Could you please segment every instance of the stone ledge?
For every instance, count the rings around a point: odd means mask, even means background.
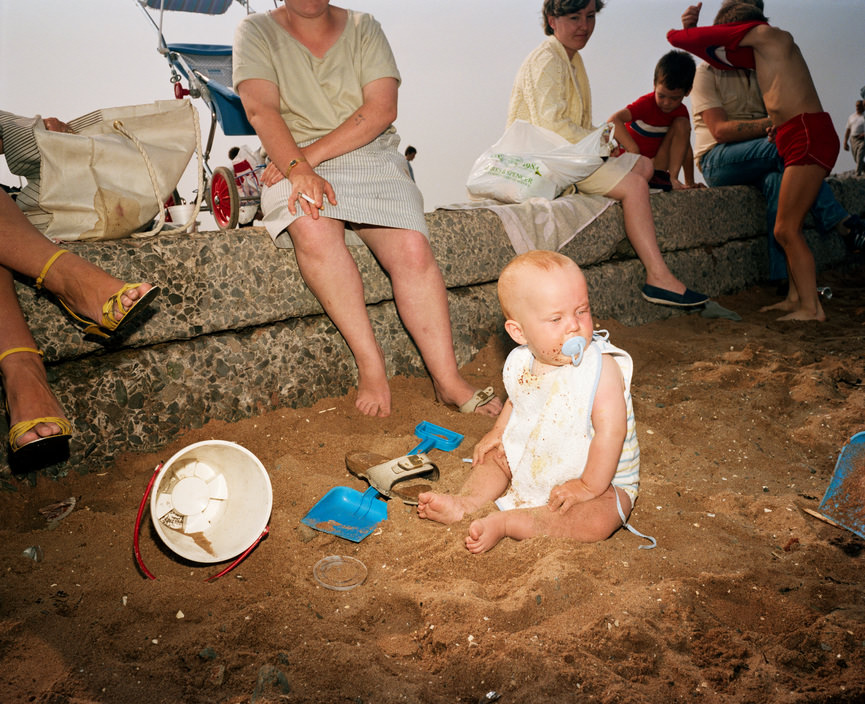
[[[99,469],[117,453],[130,450],[151,451],[167,444],[178,432],[217,419],[232,421],[279,407],[309,405],[323,397],[345,394],[355,385],[356,369],[344,342],[302,281],[292,250],[277,250],[261,228],[165,236],[150,239],[70,244],[70,249],[126,280],[158,282],[164,289],[151,319],[117,347],[86,341],[50,297],[36,296],[30,285],[18,285],[21,302],[38,344],[44,349],[50,382],[75,428],[69,463],[46,472],[53,476]],[[746,186],[660,194],[651,198],[661,246],[672,270],[693,287],[714,295],[740,290],[766,277],[767,268],[764,203],[758,192]],[[514,254],[499,219],[489,211],[439,211],[427,214],[432,245],[447,284],[458,363],[465,364],[495,335],[504,334],[494,286],[499,272]],[[677,314],[674,310],[647,304],[637,293],[645,275],[624,236],[621,206],[613,206],[562,250],[585,268],[596,317],[634,325]],[[395,313],[389,280],[365,247],[351,247],[365,282],[366,302],[391,374],[424,374],[422,360]],[[846,255],[841,239],[810,232],[808,236],[820,268],[840,263]],[[865,206],[865,178],[830,181],[845,208],[859,213]],[[9,472],[2,458],[0,473]]]

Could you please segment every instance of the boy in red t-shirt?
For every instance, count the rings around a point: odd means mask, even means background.
[[[695,61],[688,53],[681,51],[670,51],[659,60],[654,71],[654,91],[639,98],[609,118],[616,125],[615,136],[617,140],[626,151],[640,154],[652,159],[656,170],[650,186],[669,190],[695,187],[694,178],[693,152],[690,143],[690,121],[688,111],[681,101],[691,92],[695,71]],[[678,179],[679,171],[683,171],[684,183]]]

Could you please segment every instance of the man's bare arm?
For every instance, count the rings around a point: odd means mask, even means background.
[[[715,140],[719,143],[733,143],[751,140],[767,136],[767,130],[771,127],[772,123],[769,117],[752,120],[729,120],[724,108],[708,108],[701,113],[702,118]]]

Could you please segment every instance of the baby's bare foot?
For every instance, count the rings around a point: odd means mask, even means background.
[[[475,520],[470,524],[468,534],[465,540],[466,549],[475,554],[483,553],[495,547],[506,534],[504,512],[494,513],[482,519]]]
[[[433,492],[422,492],[418,497],[417,513],[419,517],[445,524],[450,524],[458,522],[463,518],[467,511],[461,497]]]

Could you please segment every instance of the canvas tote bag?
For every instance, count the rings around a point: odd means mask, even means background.
[[[159,101],[148,104],[108,108],[90,113],[69,122],[72,133],[45,131],[41,118],[34,122],[34,135],[41,157],[41,167],[38,188],[38,209],[24,212],[47,237],[64,241],[116,239],[131,236],[146,236],[160,231],[165,221],[164,204],[176,187],[195,151],[201,160],[200,131],[197,112],[188,99]],[[196,215],[200,207],[203,175],[200,168]],[[138,232],[149,225],[158,214],[158,221],[153,229],[145,233]]]

